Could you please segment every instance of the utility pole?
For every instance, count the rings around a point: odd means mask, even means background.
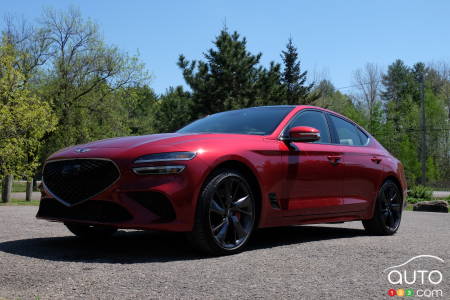
[[[426,184],[426,157],[427,153],[426,144],[426,127],[425,116],[425,112],[424,85],[424,70],[425,69],[421,68],[419,76],[420,92],[420,102],[421,116],[420,120],[421,132],[421,150],[420,154],[421,168],[421,184],[424,185]]]

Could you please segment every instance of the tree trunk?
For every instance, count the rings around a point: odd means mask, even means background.
[[[13,176],[11,175],[6,175],[3,181],[2,190],[2,200],[5,204],[6,203],[11,201],[11,197],[13,180]]]
[[[33,179],[31,178],[29,179],[28,180],[26,186],[26,201],[30,201],[32,200],[33,186]]]

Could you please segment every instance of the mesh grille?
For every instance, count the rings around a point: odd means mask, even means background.
[[[75,204],[88,199],[98,194],[103,191],[112,184],[119,178],[119,172],[116,166],[110,160],[88,159],[72,159],[70,160],[64,160],[49,162],[45,165],[43,172],[43,179],[46,186],[53,195],[71,205]]]

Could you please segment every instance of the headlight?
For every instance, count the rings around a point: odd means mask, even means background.
[[[169,152],[165,153],[158,153],[145,155],[138,158],[133,162],[137,164],[142,163],[154,162],[167,161],[182,161],[189,160],[193,159],[196,155],[196,153],[194,152]]]
[[[133,172],[136,174],[141,175],[146,175],[153,174],[151,175],[166,174],[176,174],[182,172],[185,168],[186,167],[181,165],[177,165],[175,166],[159,166],[145,167],[141,167],[133,168]]]

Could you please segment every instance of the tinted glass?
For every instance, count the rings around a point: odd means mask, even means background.
[[[369,138],[361,129],[357,128],[361,141],[362,145],[366,145],[368,142]]]
[[[337,132],[339,144],[355,146],[362,145],[357,129],[355,125],[344,120],[340,118],[330,115],[332,121]]]
[[[297,115],[293,121],[289,126],[289,129],[293,127],[302,126],[307,126],[315,128],[320,131],[320,139],[315,143],[330,143],[330,136],[328,126],[324,114],[318,111],[305,111]]]
[[[211,115],[192,123],[179,130],[180,133],[197,133],[201,132],[214,133],[231,133],[238,134],[261,135],[267,135],[272,133],[284,118],[294,107],[259,107],[230,111],[224,112]]]

